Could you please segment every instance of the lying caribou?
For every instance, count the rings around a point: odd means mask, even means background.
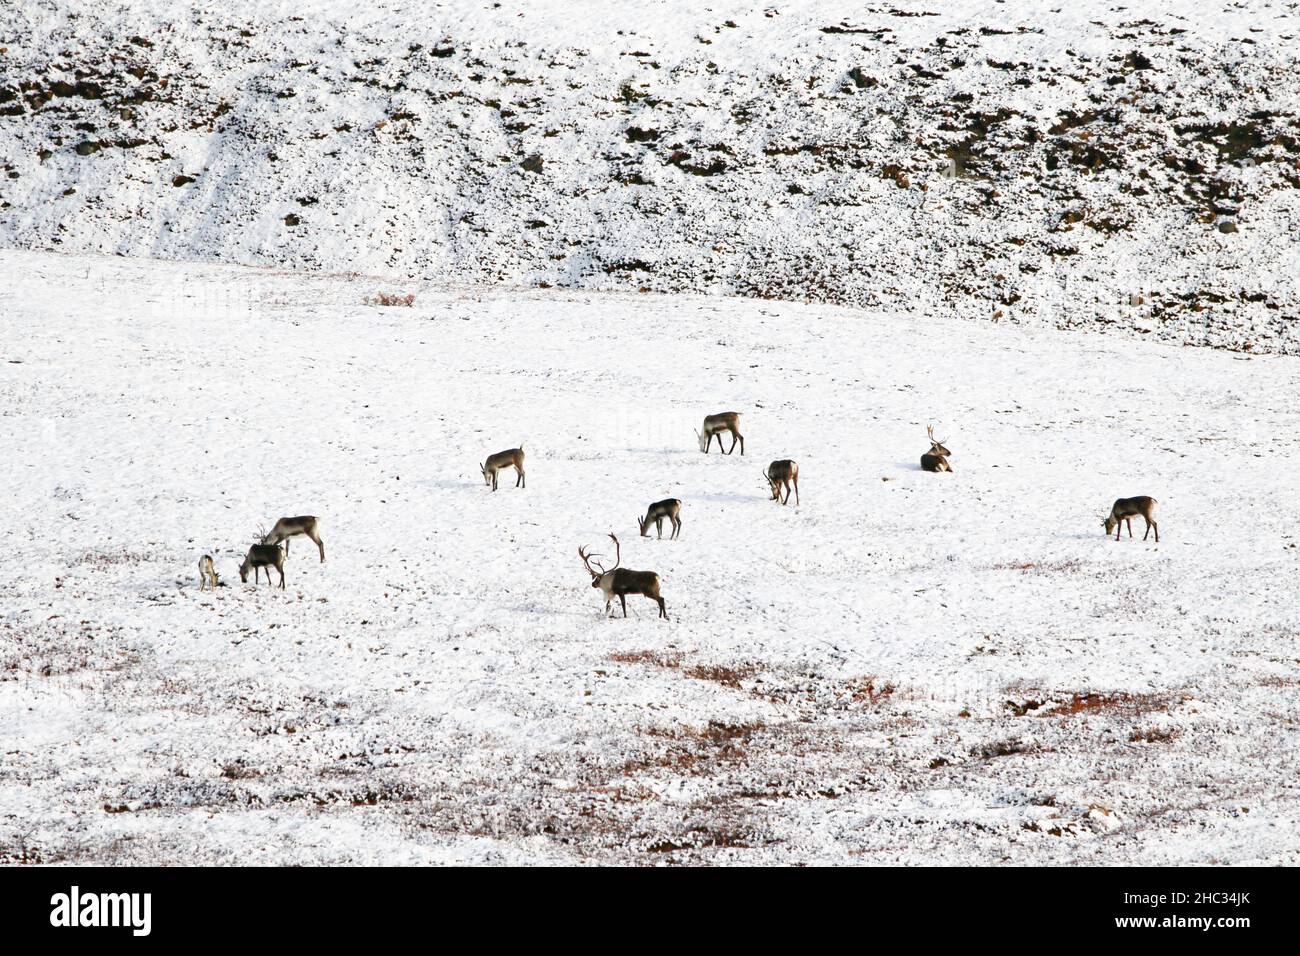
[[[506,450],[492,455],[480,466],[486,483],[494,491],[498,489],[497,473],[507,467],[513,466],[517,473],[516,487],[526,487],[526,481],[524,467],[524,452],[522,442],[518,448]]]
[[[621,568],[621,551],[617,537],[611,532],[609,536],[616,545],[616,562],[614,568],[607,570],[598,562],[593,569],[591,558],[597,557],[579,546],[578,553],[592,579],[592,587],[602,590],[606,600],[606,615],[611,614],[613,597],[618,596],[623,612],[623,617],[627,617],[625,596],[640,594],[658,602],[660,618],[668,619],[664,600],[660,595],[660,579],[656,572],[638,571]]]
[[[921,456],[921,467],[924,472],[953,472],[952,465],[946,460],[951,453],[944,445],[941,440],[935,439],[932,425],[927,427],[927,432],[931,445],[930,451]]]
[[[671,523],[672,529],[670,536],[670,540],[676,539],[681,528],[680,513],[682,503],[679,499],[671,498],[650,504],[645,517],[636,519],[640,529],[640,535],[648,538],[648,530],[652,523],[656,528],[658,538],[662,538],[662,523],[666,517]]]
[[[720,450],[722,452],[722,440],[721,433],[729,432],[733,438],[732,445],[723,454],[730,454],[739,442],[741,455],[744,456],[744,438],[739,431],[738,424],[741,413],[737,412],[725,412],[706,416],[703,425],[703,431],[696,431],[701,452],[708,453],[714,437],[717,437]]]
[[[1102,522],[1107,536],[1114,528],[1116,535],[1116,541],[1120,539],[1121,522],[1127,525],[1130,538],[1132,537],[1131,517],[1140,515],[1145,519],[1146,529],[1143,540],[1154,530],[1155,534],[1155,543],[1159,543],[1158,523],[1153,519],[1157,501],[1148,495],[1117,499],[1114,503],[1111,512]]]
[[[284,517],[278,520],[271,531],[262,537],[262,545],[277,545],[284,542],[286,557],[289,550],[289,537],[304,535],[318,545],[321,563],[325,560],[323,542],[319,534],[319,521],[316,516]]]
[[[798,484],[799,467],[794,460],[774,460],[763,473],[770,488],[772,500],[787,504],[792,484],[793,486],[797,507],[799,503]],[[785,492],[784,501],[780,495],[783,487]]]

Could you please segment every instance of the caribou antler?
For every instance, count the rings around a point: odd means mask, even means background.
[[[611,532],[608,536],[614,541],[616,548],[616,561],[614,567],[616,569],[621,565],[621,549],[617,537]]]
[[[932,443],[941,444],[945,443],[947,439],[935,439],[933,432],[933,426],[929,425],[927,428],[927,434]]]
[[[605,568],[599,563],[595,564],[598,570],[593,569],[591,559],[601,555],[590,553],[580,546],[578,552],[588,572],[594,577],[599,577],[605,573]]]

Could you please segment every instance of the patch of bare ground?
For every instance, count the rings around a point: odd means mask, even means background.
[[[755,665],[746,663],[734,665],[715,663],[701,663],[687,664],[685,655],[680,652],[663,652],[645,650],[641,651],[616,652],[608,655],[607,659],[616,663],[639,664],[677,670],[685,677],[692,679],[713,682],[732,689],[741,689],[742,682],[751,679],[760,669]]]
[[[644,650],[611,653],[606,659],[616,663],[639,664],[677,670],[686,678],[715,683],[730,689],[744,691],[754,697],[779,705],[815,705],[823,713],[826,709],[841,710],[882,705],[897,692],[896,684],[874,675],[833,677],[784,665],[766,665],[756,662],[722,663],[690,663],[684,653]]]
[[[157,560],[157,555],[143,552],[124,551],[87,551],[69,563],[73,566],[87,566],[96,570],[105,570],[112,566],[123,565],[137,565]]]
[[[1062,703],[1048,709],[1039,716],[1058,717],[1094,714],[1133,717],[1156,711],[1166,712],[1183,698],[1173,693],[1145,694],[1135,694],[1123,692],[1072,694],[1068,702]]]
[[[970,751],[972,756],[982,759],[990,759],[1038,752],[1042,749],[1036,742],[1023,740],[1019,738],[1009,738],[975,746]]]
[[[1010,562],[995,564],[991,566],[993,570],[1010,570],[1025,573],[1048,574],[1074,574],[1085,570],[1085,565],[1077,559],[1067,559],[1055,561],[1030,561]]]
[[[1151,744],[1170,743],[1178,737],[1180,732],[1175,729],[1153,727],[1135,729],[1130,736],[1130,742]]]
[[[721,766],[745,763],[749,756],[748,747],[752,739],[765,728],[761,722],[733,724],[719,721],[711,721],[703,728],[679,727],[668,728],[656,727],[644,729],[640,732],[660,745],[652,752],[627,760],[618,771],[622,776],[632,776],[652,770],[667,770],[688,776],[716,772]]]
[[[53,862],[40,847],[30,846],[20,841],[16,844],[0,844],[0,866],[37,865],[35,866],[45,865]]]
[[[24,679],[30,677],[50,678],[87,673],[105,674],[125,671],[139,662],[138,656],[130,650],[119,646],[111,638],[116,636],[116,628],[101,626],[92,621],[64,619],[56,615],[46,620],[27,624],[0,623],[0,681]]]
[[[1270,675],[1258,679],[1255,686],[1279,689],[1283,689],[1300,687],[1300,677],[1276,675]]]
[[[741,682],[752,678],[758,669],[752,665],[732,666],[715,664],[689,665],[683,669],[682,673],[687,677],[698,680],[710,681],[732,689],[741,689]]]
[[[394,307],[396,306],[411,307],[416,299],[415,293],[406,293],[380,292],[374,295],[363,297],[363,304],[370,306]]]
[[[1005,689],[1015,697],[1004,701],[1003,707],[1015,717],[1033,716],[1042,717],[1102,716],[1135,717],[1154,712],[1168,712],[1178,704],[1188,699],[1186,695],[1175,692],[1147,693],[1135,693],[1120,691],[1053,692],[1032,690],[1019,685],[1012,685]]]
[[[754,689],[753,694],[776,704],[814,706],[821,713],[881,706],[893,698],[897,691],[896,685],[876,676],[861,676],[846,678],[830,678],[815,674],[792,675],[782,681],[780,672]]]
[[[752,834],[742,830],[721,829],[708,826],[693,826],[685,831],[683,835],[669,839],[656,839],[648,835],[642,838],[655,841],[643,846],[646,853],[668,853],[713,848],[751,848],[757,844]]]
[[[671,668],[679,667],[684,657],[680,652],[663,652],[648,650],[616,652],[607,655],[608,660],[615,663],[642,664]]]

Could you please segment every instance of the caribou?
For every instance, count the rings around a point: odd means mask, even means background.
[[[1126,524],[1131,539],[1132,537],[1131,517],[1140,515],[1145,519],[1146,529],[1143,540],[1154,530],[1155,534],[1155,543],[1159,543],[1158,523],[1153,519],[1157,501],[1153,498],[1146,495],[1127,498],[1116,499],[1110,513],[1103,521],[1106,535],[1115,529],[1116,541],[1120,540],[1120,524]]]
[[[513,466],[517,472],[516,487],[526,487],[526,483],[524,467],[524,452],[522,442],[518,448],[506,450],[492,455],[480,466],[486,485],[490,486],[492,491],[496,491],[498,484],[497,475],[500,470]]]
[[[658,538],[662,538],[662,523],[666,517],[670,522],[672,529],[669,540],[677,539],[681,527],[680,514],[682,503],[679,499],[671,498],[650,504],[645,518],[636,518],[640,531],[641,537],[648,537],[648,530],[653,522],[656,529]]]
[[[316,516],[284,517],[278,520],[271,531],[263,536],[261,543],[265,545],[278,545],[283,541],[286,557],[289,550],[289,539],[294,536],[304,535],[318,545],[321,563],[325,560],[324,545],[319,533],[319,521]]]
[[[767,469],[763,474],[770,488],[772,501],[780,501],[783,505],[788,503],[792,484],[797,506],[799,505],[798,480],[799,470],[798,465],[795,461],[786,459],[771,462]],[[785,492],[784,501],[780,496],[783,487]]]
[[[250,548],[244,560],[239,569],[240,578],[242,583],[247,583],[247,575],[250,569],[254,572],[255,584],[258,583],[259,570],[265,567],[268,584],[271,584],[270,570],[272,566],[279,572],[281,589],[285,589],[285,581],[283,568],[286,552],[277,544],[254,544]]]
[[[927,427],[927,432],[931,445],[930,451],[921,456],[921,467],[924,472],[953,472],[953,468],[947,459],[951,452],[944,446],[943,441],[935,438],[932,425]]]
[[[200,576],[200,591],[206,588],[215,589],[221,585],[219,576],[215,570],[214,562],[212,556],[204,554],[199,560],[198,564]]]
[[[741,412],[725,412],[706,416],[703,423],[703,431],[696,431],[701,452],[708,453],[714,437],[717,436],[720,451],[722,451],[722,440],[721,433],[729,432],[733,438],[732,445],[723,454],[730,454],[739,442],[741,455],[744,455],[744,439],[739,430],[738,425]]]
[[[623,612],[623,617],[627,618],[626,596],[639,594],[657,602],[660,618],[668,619],[665,602],[660,595],[660,580],[657,572],[637,571],[621,568],[621,549],[617,538],[612,532],[608,535],[616,545],[616,560],[613,568],[607,570],[597,561],[594,568],[592,559],[600,556],[592,554],[580,546],[578,553],[592,579],[592,587],[602,590],[606,600],[605,612],[608,616],[611,612],[613,598],[618,596]]]

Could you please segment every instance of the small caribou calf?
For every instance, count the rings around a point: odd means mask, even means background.
[[[641,536],[648,537],[648,530],[652,523],[656,528],[658,538],[662,538],[662,522],[666,518],[670,521],[672,528],[670,540],[677,538],[681,526],[680,513],[682,503],[679,499],[671,498],[653,503],[649,507],[645,518],[637,518]]]
[[[668,619],[665,602],[660,595],[660,578],[655,572],[629,570],[620,567],[621,551],[617,537],[611,531],[610,536],[616,546],[616,561],[614,569],[606,570],[598,562],[593,569],[591,558],[596,557],[579,546],[578,552],[587,570],[592,575],[592,587],[602,590],[606,600],[606,615],[610,614],[614,596],[619,598],[625,619],[627,615],[625,597],[629,594],[641,594],[657,602],[659,609],[659,618]]]
[[[1155,543],[1159,543],[1158,523],[1153,519],[1157,502],[1154,498],[1147,496],[1138,496],[1129,498],[1122,498],[1115,501],[1110,514],[1104,519],[1103,524],[1107,536],[1114,529],[1116,534],[1116,541],[1120,539],[1121,523],[1126,524],[1132,539],[1131,517],[1140,515],[1145,519],[1146,529],[1143,540],[1155,529]]]
[[[480,466],[486,483],[493,491],[497,490],[497,472],[512,465],[517,473],[516,487],[526,487],[526,481],[524,467],[524,452],[522,442],[518,448],[506,450],[492,455]]]
[[[763,474],[769,485],[771,493],[772,500],[787,504],[793,484],[797,507],[799,503],[798,482],[799,468],[794,460],[774,460]],[[784,501],[780,495],[783,487],[785,492]]]
[[[319,519],[314,516],[298,516],[280,518],[271,531],[263,537],[262,543],[266,545],[277,545],[284,541],[286,557],[290,546],[288,539],[294,536],[303,535],[307,537],[318,545],[321,563],[325,560],[323,543],[319,533]]]
[[[935,439],[933,432],[933,426],[927,426],[927,432],[931,445],[930,451],[921,456],[921,467],[924,472],[945,472],[952,473],[953,469],[947,459],[951,453],[944,445],[941,440]]]
[[[730,454],[735,448],[738,441],[740,446],[740,453],[744,456],[744,439],[739,430],[738,425],[741,412],[725,412],[706,416],[703,425],[703,431],[696,431],[699,442],[700,450],[707,454],[711,446],[713,438],[717,435],[720,451],[722,451],[722,440],[721,433],[729,432],[733,438],[732,445],[723,454]]]
[[[272,566],[279,572],[281,589],[285,589],[285,581],[283,567],[286,554],[278,545],[254,544],[250,548],[239,570],[242,583],[246,583],[248,571],[252,569],[255,579],[255,585],[258,581],[259,569],[266,568],[268,584],[271,584],[270,570]]]
[[[214,589],[221,584],[219,576],[215,570],[214,563],[212,556],[204,554],[199,560],[198,564],[201,582],[200,587],[201,591],[207,588]]]

